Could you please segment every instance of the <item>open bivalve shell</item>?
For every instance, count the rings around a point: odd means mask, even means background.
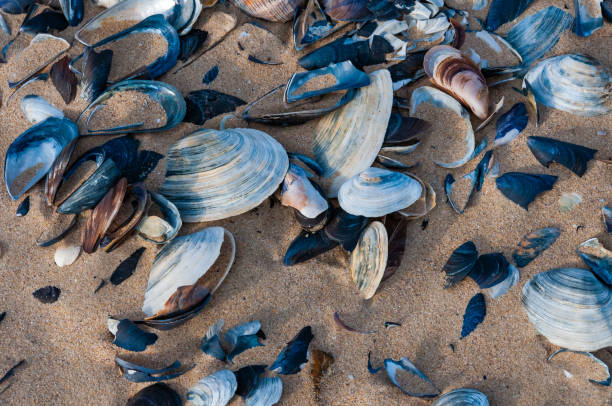
[[[201,129],[174,144],[168,151],[167,171],[165,181],[160,192],[176,205],[184,222],[202,222],[223,219],[241,214],[258,206],[276,190],[285,177],[289,164],[287,153],[279,143],[266,133],[252,129],[229,129],[221,131],[206,129]]]
[[[539,333],[543,335],[553,344],[576,351],[595,351],[612,345],[612,290],[598,279],[594,274],[587,270],[576,268],[559,268],[537,274],[524,285],[521,300],[531,322]]]
[[[304,4],[306,0],[232,0],[232,3],[244,11],[251,16],[274,22],[286,22],[293,18],[296,8]]]
[[[338,194],[338,200],[341,207],[348,213],[373,218],[382,216],[408,207],[418,200],[423,192],[423,188],[419,182],[404,174],[380,168],[370,167],[347,181],[341,187]]]
[[[369,299],[374,296],[383,276],[387,265],[388,251],[388,236],[384,225],[378,221],[374,221],[364,229],[357,244],[351,255],[351,276],[357,288],[365,299]]]
[[[315,144],[313,149],[315,160],[323,167],[322,184],[329,197],[336,197],[341,185],[350,178],[371,166],[375,159],[383,143],[393,103],[393,93],[391,77],[388,70],[379,70],[370,74],[371,84],[358,90],[356,96],[347,104],[320,119],[315,128]]]
[[[210,227],[192,234],[175,238],[158,253],[152,266],[146,291],[144,297],[143,311],[148,317],[143,323],[161,329],[172,328],[194,316],[197,312],[189,313],[196,309],[199,311],[225,279],[234,261],[236,248],[233,234],[221,227]]]
[[[431,406],[489,406],[489,402],[486,395],[479,391],[474,389],[460,388],[451,391],[443,395],[434,402]]]

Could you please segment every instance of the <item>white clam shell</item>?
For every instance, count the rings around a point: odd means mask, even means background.
[[[144,297],[143,312],[148,316],[153,316],[163,309],[168,299],[181,287],[194,285],[204,275],[211,269],[220,276],[214,275],[215,285],[209,287],[212,294],[223,281],[228,273],[233,263],[235,255],[235,243],[233,235],[227,230],[221,227],[210,227],[192,234],[175,238],[162,249],[157,255],[151,269],[147,286]],[[222,255],[221,249],[226,241],[229,253],[223,253],[227,258],[220,270],[213,266]]]
[[[220,131],[208,129],[204,129],[195,132],[179,141],[169,149],[166,178],[160,192],[176,205],[184,222],[202,222],[222,219],[238,215],[257,207],[277,189],[285,176],[289,165],[287,153],[277,141],[264,132],[252,129],[229,129]]]
[[[237,381],[233,372],[224,368],[202,379],[191,388],[187,394],[187,399],[193,406],[223,406],[227,405],[233,396],[237,388]]]
[[[423,192],[423,188],[419,182],[412,178],[401,173],[379,168],[370,167],[347,181],[341,186],[338,195],[338,201],[341,207],[350,214],[368,217],[379,217],[408,207],[418,200]]]
[[[285,206],[293,207],[306,217],[311,218],[315,218],[329,208],[328,204],[326,200],[312,184],[309,180],[304,170],[300,167],[291,163],[282,185],[281,200],[281,204]]]
[[[329,197],[336,197],[340,186],[348,179],[366,169],[373,163],[383,143],[393,103],[393,92],[391,76],[388,70],[379,70],[370,74],[371,84],[358,90],[354,99],[342,107],[321,118],[315,128],[315,139],[313,153],[315,159],[323,169],[322,185]]]
[[[41,122],[50,117],[55,117],[61,119],[65,117],[64,113],[59,109],[52,105],[41,96],[33,95],[28,95],[23,97],[21,103],[22,110],[30,123],[34,124]]]
[[[595,351],[612,345],[612,289],[600,281],[588,270],[576,268],[559,268],[538,274],[528,281],[523,287],[521,300],[531,322],[539,333],[543,335],[553,344],[576,351]]]
[[[54,256],[54,260],[57,266],[61,267],[68,266],[74,263],[78,258],[80,254],[81,250],[81,245],[77,246],[67,246],[59,247],[56,251]]]
[[[579,54],[568,54],[553,57],[543,60],[530,69],[524,78],[531,86],[536,101],[547,106],[573,114],[592,117],[612,112],[612,99],[611,95],[612,87],[610,74],[603,65],[593,58]]]
[[[431,406],[489,406],[489,402],[486,395],[479,391],[474,389],[460,388],[451,391],[439,397]]]
[[[388,254],[388,236],[384,225],[378,221],[374,221],[364,229],[356,246],[351,255],[351,276],[361,294],[365,299],[369,299],[374,296],[382,279],[387,264]]]
[[[453,162],[445,162],[435,161],[436,164],[445,168],[456,168],[461,166],[468,162],[472,156],[475,146],[474,132],[471,123],[469,114],[465,108],[455,99],[449,95],[437,89],[427,86],[423,86],[414,90],[411,96],[410,105],[410,109],[411,115],[414,115],[415,109],[422,103],[429,103],[437,107],[447,109],[454,112],[465,122],[466,128],[465,138],[466,150],[465,155],[460,159]]]
[[[276,404],[281,398],[283,389],[282,380],[278,377],[262,377],[257,380],[256,385],[248,395],[245,400],[246,406],[271,406]]]

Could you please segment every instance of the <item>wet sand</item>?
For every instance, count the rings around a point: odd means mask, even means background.
[[[112,359],[116,356],[157,368],[178,360],[196,368],[168,383],[183,396],[199,379],[222,368],[234,369],[251,364],[271,364],[284,346],[304,325],[311,325],[315,336],[311,346],[331,353],[336,361],[322,379],[317,403],[308,366],[298,375],[282,376],[284,391],[279,405],[428,405],[432,401],[406,397],[381,373],[372,377],[365,368],[369,350],[376,366],[386,358],[409,357],[444,393],[464,386],[484,391],[493,405],[612,405],[611,389],[591,384],[577,376],[568,380],[562,370],[545,360],[556,348],[536,334],[519,302],[522,285],[535,274],[559,266],[584,266],[574,250],[578,244],[596,235],[611,249],[612,237],[605,235],[600,213],[604,202],[612,203],[611,168],[599,162],[590,162],[583,178],[554,163],[549,170],[538,163],[525,145],[527,135],[546,136],[599,149],[599,158],[611,157],[612,116],[586,118],[544,108],[539,129],[531,116],[528,127],[512,142],[495,150],[501,172],[520,171],[559,175],[553,190],[537,198],[527,212],[501,195],[489,178],[464,215],[456,215],[445,200],[442,183],[448,171],[434,165],[436,134],[429,134],[415,152],[407,156],[390,155],[407,164],[421,163],[414,173],[435,187],[438,206],[427,216],[428,226],[423,230],[421,219],[408,224],[408,243],[401,267],[368,302],[361,299],[351,280],[348,255],[338,248],[309,262],[288,268],[282,265],[283,254],[300,229],[289,208],[264,204],[248,213],[223,221],[183,225],[181,236],[212,225],[222,225],[234,234],[238,248],[234,266],[206,309],[190,322],[172,331],[158,332],[158,342],[142,353],[130,353],[114,347],[105,323],[108,316],[139,318],[150,266],[159,247],[134,237],[111,253],[82,254],[75,264],[61,269],[52,261],[56,247],[40,248],[34,243],[45,222],[42,182],[30,190],[31,210],[24,219],[14,216],[19,202],[12,201],[6,192],[0,193],[0,247],[0,310],[8,313],[0,325],[0,375],[21,359],[27,360],[10,381],[13,385],[0,395],[1,405],[121,405],[146,384],[134,384],[121,377]],[[452,250],[470,238],[482,253],[501,251],[508,257],[525,233],[546,226],[559,226],[563,233],[554,245],[521,271],[520,283],[499,299],[487,299],[487,314],[483,323],[465,339],[459,340],[464,309],[479,287],[469,279],[445,291],[442,268]],[[298,53],[291,48],[291,26],[266,23],[288,46],[284,65],[267,66],[251,63],[237,45],[240,29],[179,74],[168,73],[160,79],[177,87],[184,94],[204,87],[227,93],[250,102],[287,80],[297,68]],[[198,347],[208,327],[221,317],[229,327],[258,318],[266,335],[265,346],[246,351],[228,366],[202,353]],[[20,98],[28,94],[40,94],[75,120],[86,105],[79,97],[67,107],[50,81],[34,83],[21,91],[8,105],[7,64],[0,66],[0,81],[3,105],[0,111],[0,151],[3,156],[10,143],[29,126],[20,108]],[[567,31],[550,55],[574,52],[588,53],[611,67],[610,41],[612,26],[608,23],[586,40]],[[300,126],[285,128],[251,125],[275,137],[288,151],[312,154],[314,121]],[[185,122],[169,132],[138,135],[142,148],[165,153],[170,145],[199,127]],[[94,294],[102,278],[107,279],[121,261],[141,246],[147,247],[133,276],[117,287],[109,284]],[[504,113],[522,97],[512,89],[519,81],[491,89],[491,105],[505,95]],[[62,289],[60,300],[53,304],[42,304],[32,297],[34,291],[50,284]],[[557,203],[563,193],[578,192],[584,201],[571,212],[561,214]],[[364,335],[337,329],[332,317],[336,310],[348,324],[360,330],[375,330],[376,334]],[[166,163],[163,159],[145,184],[156,191],[163,181]],[[536,0],[527,14],[552,3],[573,13],[573,2]],[[100,136],[80,141],[74,156],[111,138]],[[475,135],[478,143],[485,136],[491,145],[496,131],[494,123]],[[202,76],[217,64],[220,76],[209,85],[202,85]],[[450,171],[456,179],[473,169],[478,160]],[[429,83],[424,79],[399,91],[399,95],[407,98],[414,87]],[[401,327],[384,330],[384,321],[402,322]],[[220,117],[206,122],[203,127],[218,128]],[[98,11],[87,1],[86,20]],[[21,17],[8,19],[12,30],[16,31]],[[205,10],[195,27],[202,27],[210,10]],[[233,127],[248,125],[235,118],[226,124]],[[59,35],[70,40],[75,30],[70,28]],[[212,9],[238,13],[237,9],[218,6]],[[69,52],[72,57],[81,51],[74,46]],[[239,13],[240,22],[252,20]],[[603,352],[602,357],[610,362],[612,356]],[[244,403],[236,397],[230,405]]]

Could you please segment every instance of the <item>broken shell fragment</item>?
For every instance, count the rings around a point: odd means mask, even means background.
[[[113,58],[113,51],[109,49],[103,50],[99,53],[95,51],[93,47],[86,47],[83,53],[78,58],[82,56],[81,91],[80,97],[89,103],[93,102],[103,93],[106,88]],[[71,65],[75,62],[72,60]]]
[[[158,405],[162,406],[182,406],[182,401],[180,395],[175,391],[164,383],[156,383],[142,389],[129,399],[126,406]],[[100,3],[102,0],[98,0]]]
[[[604,66],[594,58],[580,54],[566,54],[544,59],[529,70],[525,76],[524,81],[530,85],[536,101],[549,107],[574,114],[589,117],[606,114],[612,111],[612,104],[610,100],[610,74]]]
[[[165,219],[155,216],[145,216],[137,228],[140,237],[148,241],[158,244],[165,244],[174,238],[182,226],[182,222],[180,214],[176,206],[162,195],[158,193],[149,191],[150,200],[157,205]]]
[[[148,346],[152,345],[156,342],[158,337],[156,334],[146,332],[141,329],[135,324],[128,319],[118,320],[109,317],[107,320],[107,326],[109,330],[115,337],[113,344],[128,351],[140,352],[145,351]]]
[[[59,0],[63,13],[70,26],[75,26],[79,25],[83,18],[84,12],[84,0]]]
[[[181,364],[178,360],[166,367],[158,369],[148,368],[126,361],[118,357],[115,357],[115,362],[120,368],[122,376],[128,380],[135,383],[148,382],[157,382],[174,379],[184,374],[194,368],[195,364],[181,370]]]
[[[543,251],[547,249],[557,240],[561,233],[561,229],[554,227],[549,227],[536,230],[525,235],[519,243],[518,248],[514,250],[513,257],[515,264],[519,267],[524,267],[540,255]]]
[[[212,325],[208,329],[205,336],[203,337],[202,342],[200,347],[202,351],[206,354],[211,356],[221,361],[225,361],[226,357],[226,353],[221,344],[220,335],[221,330],[224,324],[224,319],[219,319]]]
[[[292,207],[300,212],[304,216],[310,219],[316,218],[323,213],[328,210],[329,206],[326,200],[312,184],[309,180],[305,171],[297,165],[291,163],[288,171],[281,186],[281,205]]]
[[[603,206],[602,209],[602,213],[604,225],[607,233],[612,233],[612,208],[611,208],[607,206]]]
[[[525,11],[532,2],[534,0],[520,0],[516,1],[512,0],[493,0],[490,5],[486,20],[485,26],[488,31],[492,32],[507,22],[512,21]]]
[[[308,0],[306,7],[303,9],[297,9],[293,26],[293,39],[296,50],[300,52],[304,48],[313,44],[321,39],[325,38],[344,26],[331,21],[322,8],[319,1],[315,0]]]
[[[339,189],[345,181],[366,169],[373,163],[383,143],[391,111],[393,100],[392,84],[389,72],[385,70],[379,70],[370,74],[371,84],[356,91],[356,96],[349,103],[337,110],[321,118],[315,128],[315,141],[313,149],[314,159],[323,167],[323,186],[329,197],[336,197]]]
[[[463,318],[463,323],[461,333],[461,339],[465,338],[475,330],[477,326],[483,322],[486,314],[485,296],[481,293],[476,293],[470,300],[466,308]]]
[[[294,16],[296,8],[302,5],[306,1],[302,0],[232,0],[233,4],[238,7],[251,16],[273,22],[279,22],[283,23],[289,21]]]
[[[437,89],[426,86],[415,89],[412,93],[410,103],[410,109],[411,115],[415,116],[415,111],[421,103],[429,103],[436,107],[446,109],[455,113],[465,122],[466,130],[465,136],[466,152],[462,158],[456,161],[447,163],[446,162],[434,161],[438,165],[447,168],[456,168],[461,166],[468,162],[472,157],[475,149],[475,142],[474,133],[470,119],[469,114],[459,102],[447,94]]]
[[[369,299],[374,296],[381,281],[386,268],[388,255],[388,236],[384,225],[380,222],[374,221],[364,229],[358,242],[351,254],[351,274],[353,281],[360,292],[364,299]]]
[[[311,326],[306,326],[293,338],[281,352],[269,369],[273,372],[283,375],[287,375],[299,373],[307,363],[309,359],[309,353],[308,349],[311,341],[314,337]]]
[[[407,357],[402,357],[400,360],[396,361],[390,358],[384,360],[384,365],[387,375],[393,384],[401,390],[405,394],[412,397],[427,398],[425,399],[433,398],[439,395],[440,391],[427,376],[425,376]],[[400,380],[400,372],[408,373],[414,375],[421,380],[428,384],[429,388],[429,392],[417,392],[412,389],[406,387],[408,386],[402,382],[405,380]],[[373,370],[375,374],[380,368]]]
[[[393,112],[390,117],[383,145],[380,151],[387,152],[391,152],[399,154],[407,154],[414,151],[420,142],[419,136],[423,131],[429,127],[429,123],[415,117],[409,117]]]
[[[489,402],[487,396],[478,390],[465,388],[461,388],[450,391],[439,397],[431,406],[489,406]]]
[[[508,172],[497,178],[496,179],[496,185],[502,194],[526,210],[531,202],[541,193],[551,190],[557,179],[556,176],[540,174],[533,174],[517,172]]]
[[[478,252],[475,245],[472,241],[467,241],[454,250],[444,266],[443,270],[446,274],[446,280],[444,288],[448,288],[453,286],[465,278],[470,272],[478,260]]]
[[[612,316],[612,290],[598,279],[594,274],[587,270],[576,268],[559,268],[537,274],[524,285],[521,300],[529,319],[539,333],[543,335],[553,344],[576,351],[595,351],[612,345],[612,326],[609,321]]]
[[[36,124],[45,120],[50,117],[54,117],[62,120],[65,117],[63,112],[48,102],[40,96],[34,95],[27,95],[22,98],[21,105],[22,110],[29,122],[33,124]]]
[[[291,266],[309,260],[334,248],[338,245],[337,241],[331,240],[323,230],[320,230],[313,233],[303,230],[302,230],[298,236],[293,240],[286,253],[283,262],[285,266]]]
[[[115,269],[111,275],[109,279],[112,284],[116,286],[122,283],[130,277],[136,270],[139,261],[146,248],[142,247],[135,251],[127,258],[120,263]]]
[[[341,187],[338,193],[338,201],[341,207],[348,213],[373,218],[382,216],[408,207],[418,200],[424,191],[420,184],[412,178],[401,173],[379,168],[371,167],[347,180]]]
[[[234,238],[230,232],[221,227],[209,227],[195,233],[175,238],[158,253],[151,268],[142,310],[148,317],[144,323],[156,327],[163,327],[172,328],[196,315],[192,313],[187,319],[181,317],[208,300],[225,279],[234,261],[236,248]]]
[[[574,351],[563,348],[556,351],[547,358],[547,361],[551,361],[553,358],[562,353],[572,353],[588,357],[592,361],[596,363],[598,367],[602,368],[606,377],[604,380],[596,380],[589,378],[589,382],[600,385],[609,387],[612,381],[608,365],[592,354],[588,352],[580,351]],[[567,374],[568,371],[564,370]]]
[[[347,252],[352,252],[355,247],[356,246],[362,231],[367,226],[367,218],[363,216],[355,215],[348,213],[340,208],[336,209],[332,218],[323,230],[323,231],[330,240],[340,243]]]
[[[54,261],[57,266],[61,267],[68,266],[74,263],[78,258],[80,254],[81,250],[81,245],[77,246],[67,246],[59,247],[56,251],[54,255]]]
[[[236,391],[236,395],[240,396],[244,398],[250,394],[252,390],[257,384],[259,380],[260,375],[264,373],[268,365],[263,365],[248,365],[235,371],[234,372],[238,383]]]
[[[234,96],[209,89],[203,89],[191,92],[185,97],[186,107],[186,113],[183,121],[192,123],[198,125],[202,125],[208,120],[224,113],[229,113],[235,111],[237,107],[247,104],[243,100]]]
[[[605,248],[597,238],[592,238],[578,245],[577,252],[585,263],[599,278],[603,282],[612,287],[612,252]]]
[[[496,124],[496,132],[494,144],[496,147],[507,144],[516,138],[525,128],[528,122],[528,117],[526,107],[524,103],[520,102],[515,104],[510,110],[499,117]]]
[[[45,51],[57,51],[48,55],[43,52],[37,57],[41,64],[37,64],[28,71],[19,73],[10,70],[8,77],[8,82],[9,88],[13,88],[18,87],[24,84],[70,48],[70,44],[65,39],[48,34],[37,34],[31,41],[28,47],[26,48],[16,57],[14,66],[20,67],[22,64],[21,57],[25,58],[32,57],[33,52],[41,52],[36,48],[44,46]],[[29,64],[23,63],[27,66]]]
[[[49,74],[52,82],[66,104],[70,104],[76,95],[76,91],[78,83],[76,76],[70,69],[69,65],[70,63],[70,57],[65,56],[54,64],[51,69]]]
[[[237,381],[233,372],[224,368],[202,379],[189,389],[187,396],[187,400],[195,406],[223,406],[227,405],[233,396],[237,388]]]
[[[57,213],[53,214],[51,219],[46,222],[48,225],[39,236],[36,240],[37,244],[42,247],[48,247],[58,242],[64,238],[77,222],[77,214],[66,215]]]
[[[371,13],[364,1],[357,0],[322,0],[321,3],[327,15],[336,20],[342,20],[349,21],[362,19],[368,16]]]
[[[490,253],[479,256],[478,260],[470,272],[469,275],[487,295],[494,299],[504,295],[507,291],[518,283],[520,275],[518,269],[513,265],[508,263],[505,257],[502,253]]]
[[[232,364],[234,357],[247,350],[259,346],[264,346],[259,342],[259,338],[265,338],[265,335],[261,329],[261,324],[259,320],[255,320],[234,327],[228,330],[224,335],[224,339],[227,344],[227,350],[226,360]]]
[[[593,158],[597,151],[580,145],[564,142],[550,138],[531,136],[527,138],[527,145],[536,158],[543,166],[548,167],[553,162],[561,164],[579,176],[582,176],[586,171],[588,162]]]
[[[574,30],[576,34],[582,37],[587,37],[593,34],[597,30],[603,26],[602,0],[575,0],[574,5],[576,17],[574,25]]]
[[[452,47],[445,45],[439,45],[432,48],[425,54],[424,63],[424,69],[427,74],[434,83],[452,95],[465,105],[469,107],[474,114],[479,118],[485,120],[488,115],[488,89],[486,81],[480,71],[479,67],[466,57],[462,55],[460,51]]]
[[[12,199],[17,200],[35,184],[47,174],[58,156],[71,141],[78,137],[78,127],[70,120],[51,117],[42,122],[31,127],[11,143],[6,153],[4,169],[4,178],[7,189]]]
[[[221,131],[202,129],[182,139],[169,148],[166,177],[160,192],[175,204],[184,222],[199,222],[223,219],[241,214],[258,206],[276,190],[285,176],[289,165],[287,153],[277,141],[264,132],[252,129],[230,129]]]

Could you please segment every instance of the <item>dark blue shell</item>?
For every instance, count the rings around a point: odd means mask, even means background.
[[[542,228],[525,235],[518,245],[518,248],[513,253],[513,257],[515,264],[519,267],[525,267],[538,256],[542,252],[550,247],[558,238],[561,232],[560,228],[552,227],[547,228]]]
[[[345,250],[351,252],[355,247],[363,230],[367,224],[367,218],[362,216],[353,215],[339,208],[335,211],[335,215],[323,230],[328,238],[341,244]]]
[[[115,286],[120,284],[130,277],[135,271],[139,261],[146,248],[142,247],[132,253],[128,258],[121,262],[113,272],[110,278],[110,282]]]
[[[71,26],[78,26],[83,19],[84,11],[84,0],[60,0],[60,4],[65,17],[68,22]]]
[[[217,77],[219,73],[219,67],[215,64],[204,76],[202,82],[207,85],[213,82]]]
[[[577,249],[577,252],[580,256],[585,264],[591,269],[593,273],[597,275],[601,281],[610,286],[612,286],[612,257],[597,257],[580,251],[580,249]]]
[[[209,89],[203,89],[191,92],[185,97],[187,111],[183,121],[193,123],[197,125],[202,125],[208,120],[221,114],[235,111],[237,107],[247,104],[240,98]]]
[[[552,189],[554,184],[557,180],[557,176],[538,174],[533,174],[517,172],[508,172],[496,179],[496,185],[502,194],[526,210],[528,210],[528,206],[539,194]]]
[[[493,0],[490,6],[485,25],[486,30],[492,32],[507,22],[514,20],[526,10],[533,0]]]
[[[244,397],[248,396],[256,385],[260,375],[264,373],[268,365],[249,365],[235,371],[234,374],[236,378],[237,384],[237,388],[235,393],[239,396]]]
[[[129,351],[140,352],[145,350],[150,345],[154,344],[157,340],[158,336],[155,334],[146,332],[141,329],[134,323],[127,319],[122,319],[117,326],[117,330],[113,344],[121,348]]]
[[[51,30],[55,30],[62,31],[67,28],[68,24],[63,14],[52,10],[48,9],[24,21],[19,30],[21,32],[33,35],[40,33],[47,33]]]
[[[323,68],[331,64],[350,60],[358,69],[364,66],[373,65],[385,62],[385,55],[393,50],[392,46],[382,36],[374,36],[371,47],[368,39],[362,40],[343,37],[323,46],[304,56],[298,60],[299,65],[308,70]]]
[[[443,270],[446,272],[446,282],[444,288],[447,288],[455,285],[468,275],[478,260],[478,252],[475,244],[471,241],[467,241],[454,250],[444,266]]]
[[[30,207],[30,198],[31,197],[27,196],[26,197],[19,205],[16,212],[17,217],[22,217],[27,215],[29,211]]]
[[[528,123],[528,117],[526,107],[524,103],[520,102],[514,105],[511,109],[499,117],[496,126],[495,146],[505,145],[517,137],[524,129]]]
[[[306,231],[301,231],[299,235],[293,240],[286,253],[284,259],[284,266],[291,266],[311,259],[332,249],[338,245],[338,242],[330,240],[322,230],[320,230],[314,233],[310,233]]]
[[[463,322],[461,334],[461,338],[467,337],[471,332],[475,330],[478,325],[483,322],[486,314],[486,308],[484,295],[482,293],[478,293],[471,298],[467,306],[465,313],[463,317]]]
[[[311,326],[306,326],[294,337],[280,353],[275,361],[270,367],[271,371],[284,375],[295,374],[301,371],[301,370],[308,361],[308,348],[311,341],[314,338]]]
[[[505,280],[509,274],[509,265],[510,265],[502,253],[490,253],[479,256],[478,260],[470,272],[469,277],[473,279],[478,284],[481,289],[486,289],[494,286]]]
[[[541,164],[547,167],[553,162],[561,164],[579,176],[582,176],[586,171],[588,161],[592,159],[597,151],[586,147],[549,138],[543,137],[530,136],[527,140],[527,144],[532,153]]]
[[[0,0],[0,9],[5,12],[11,14],[20,14],[25,13],[28,7],[29,6],[35,3],[35,0]]]

